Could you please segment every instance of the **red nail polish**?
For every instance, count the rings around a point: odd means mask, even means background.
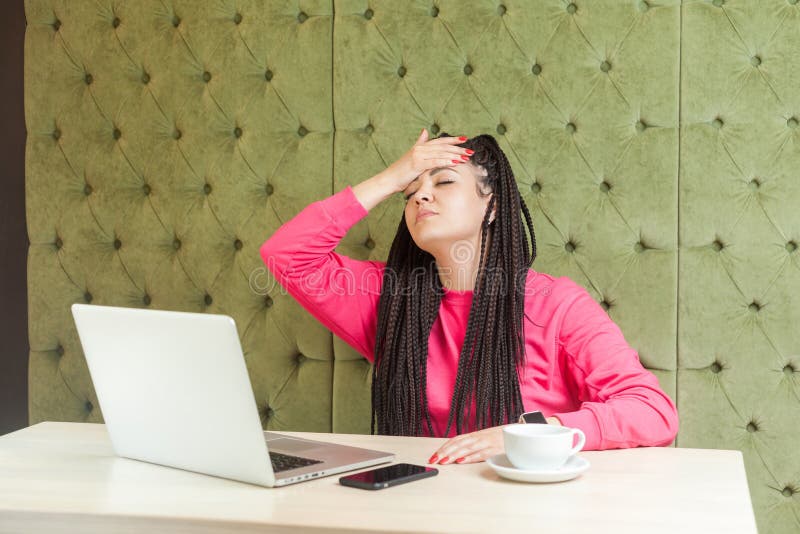
[[[465,460],[462,456],[462,458],[458,458],[456,461],[456,463],[460,463],[464,461]]]
[[[469,160],[469,156],[467,155],[462,155],[461,158],[466,161],[467,160]]]
[[[439,463],[442,464],[446,463],[449,458],[448,456],[444,456]]]
[[[460,136],[459,139],[460,141],[464,141],[467,140],[467,137],[463,136]]]
[[[437,454],[435,454],[429,459],[428,463],[436,463],[438,459],[438,458]]]
[[[461,163],[461,161],[459,160],[450,160],[454,163]]]
[[[474,152],[474,150],[468,149],[467,148],[466,152],[468,155],[472,155]]]

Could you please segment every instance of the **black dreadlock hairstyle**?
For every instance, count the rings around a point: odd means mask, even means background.
[[[462,433],[466,407],[476,398],[476,428],[480,429],[516,422],[523,409],[517,368],[525,365],[523,322],[525,287],[528,270],[536,256],[536,242],[530,213],[520,194],[509,162],[493,136],[484,133],[457,145],[475,150],[469,162],[486,170],[486,175],[478,178],[478,195],[484,197],[493,192],[482,223],[479,267],[464,342],[460,354],[457,374],[445,436],[448,435],[455,416],[457,435]],[[378,312],[372,383],[372,407],[371,434],[375,433],[376,420],[379,434],[422,436],[423,424],[427,424],[428,435],[434,435],[427,403],[426,376],[429,336],[438,312],[443,292],[434,257],[417,246],[411,236],[403,215],[390,250],[384,273]],[[496,217],[489,226],[489,217],[496,204]],[[487,234],[491,234],[489,250],[485,250]],[[526,226],[530,236],[531,250],[524,232]],[[439,137],[449,137],[444,131]]]

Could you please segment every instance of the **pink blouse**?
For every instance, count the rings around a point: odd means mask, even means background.
[[[676,436],[679,424],[677,410],[673,400],[661,389],[656,376],[642,366],[635,350],[628,345],[620,329],[584,288],[566,277],[554,277],[530,269],[527,276],[525,310],[523,322],[527,364],[520,379],[521,395],[525,411],[541,410],[546,417],[555,416],[566,426],[582,429],[586,437],[585,450],[669,445]],[[356,260],[333,251],[349,229],[369,213],[349,187],[329,197],[312,203],[278,229],[260,248],[262,259],[278,281],[308,312],[367,359],[373,363],[378,308],[385,262]],[[473,291],[446,290],[430,334],[427,367],[427,395],[432,425],[436,438],[456,436],[455,419],[448,435],[444,436],[448,418],[461,347],[464,339]],[[474,421],[464,422],[469,427],[461,433],[475,431]]]

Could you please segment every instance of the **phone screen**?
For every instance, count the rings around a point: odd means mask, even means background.
[[[347,476],[346,478],[369,484],[390,482],[389,481],[430,471],[436,469],[405,463],[400,463],[384,467]]]

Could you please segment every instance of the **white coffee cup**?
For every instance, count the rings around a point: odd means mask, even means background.
[[[581,450],[585,444],[585,436],[581,429],[543,424],[530,424],[518,423],[503,427],[504,446],[507,458],[518,469],[535,470],[549,470],[561,468],[568,460],[572,456]],[[574,435],[578,435],[578,443],[573,447]]]

